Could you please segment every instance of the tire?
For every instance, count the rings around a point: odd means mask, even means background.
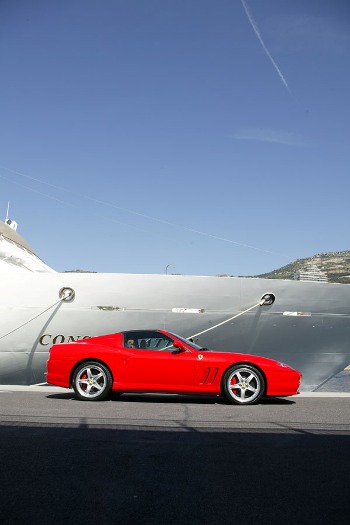
[[[75,393],[78,398],[85,401],[94,401],[106,399],[110,393],[112,385],[112,377],[110,371],[106,366],[99,362],[89,361],[91,362],[86,362],[78,366],[74,373],[73,378],[72,385]]]
[[[265,388],[265,381],[261,373],[254,367],[250,365],[238,365],[232,367],[224,373],[223,382],[223,391],[229,402],[233,404],[244,405],[254,404],[258,402],[264,394]]]

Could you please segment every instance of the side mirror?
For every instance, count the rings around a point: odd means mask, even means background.
[[[174,341],[173,343],[173,347],[176,349],[175,352],[175,353],[179,353],[187,351],[186,350],[186,348],[183,343],[182,343],[178,341]]]

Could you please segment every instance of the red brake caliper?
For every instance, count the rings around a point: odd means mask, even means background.
[[[85,372],[81,377],[81,379],[87,379],[87,375]],[[83,387],[83,385],[81,385],[83,389],[84,388],[86,391],[87,386],[85,383]]]

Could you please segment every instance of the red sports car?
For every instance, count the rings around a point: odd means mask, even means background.
[[[262,396],[287,396],[298,394],[301,377],[301,373],[280,362],[262,357],[244,354],[212,351],[201,347],[175,334],[162,330],[135,330],[94,337],[80,341],[52,345],[47,363],[47,383],[74,389],[76,396],[82,400],[101,400],[107,398],[111,391],[121,392],[159,392],[164,393],[225,395],[230,403],[246,405],[258,402]]]

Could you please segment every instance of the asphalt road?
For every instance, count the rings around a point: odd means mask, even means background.
[[[14,389],[0,387],[0,464],[1,468],[0,513],[1,524],[68,524],[72,523],[169,525],[176,524],[287,524],[350,523],[350,397],[305,396],[267,401],[255,406],[240,407],[228,405],[220,399],[178,396],[124,395],[105,402],[82,402],[74,399],[72,393],[58,389]]]

